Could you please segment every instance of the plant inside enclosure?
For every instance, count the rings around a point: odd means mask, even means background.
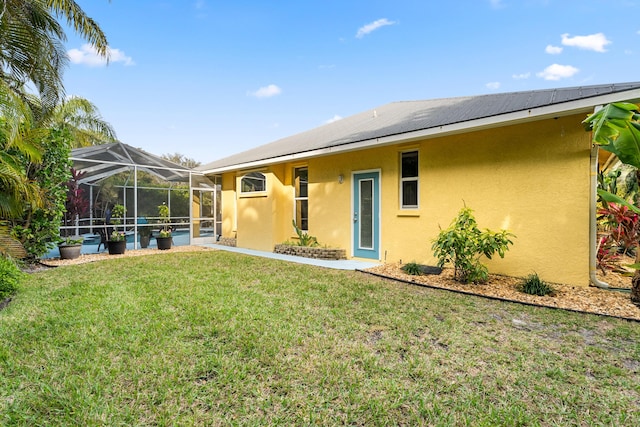
[[[0,256],[0,302],[1,302],[15,293],[20,280],[23,273],[18,268],[13,261],[3,256]]]
[[[523,279],[517,288],[522,292],[531,295],[543,296],[553,294],[554,290],[552,287],[541,279],[540,278],[537,273],[532,273]]]
[[[66,183],[67,189],[67,197],[65,206],[66,210],[64,217],[65,225],[69,226],[74,224],[77,219],[87,213],[89,209],[90,203],[86,195],[84,190],[80,185],[80,181],[87,173],[83,171],[78,171],[71,167],[71,179]]]
[[[126,238],[125,232],[113,230],[109,237],[109,241],[113,242],[124,241]]]
[[[405,264],[401,269],[406,273],[410,275],[421,275],[422,273],[422,269],[420,265],[415,262],[412,262]]]
[[[511,239],[516,236],[506,230],[495,232],[488,229],[481,231],[478,227],[472,209],[465,206],[447,229],[441,230],[438,236],[433,242],[432,248],[434,255],[438,260],[438,266],[442,267],[448,263],[452,263],[454,267],[454,279],[464,283],[479,283],[486,282],[488,278],[488,268],[479,261],[483,256],[489,259],[496,253],[503,259],[505,253],[513,243]]]
[[[304,232],[299,228],[294,220],[292,220],[292,224],[298,236],[298,245],[301,246],[311,247],[315,247],[319,246],[319,244],[316,237],[310,235],[306,232]]]
[[[169,221],[170,213],[168,205],[164,201],[163,204],[158,206],[158,213],[160,220],[162,224],[162,228],[159,233],[159,237],[163,238],[166,237],[171,237],[171,230],[169,226]]]
[[[111,210],[110,221],[108,221],[112,224],[117,224],[115,225],[121,224],[125,216],[126,210],[124,206],[120,204],[115,204]]]

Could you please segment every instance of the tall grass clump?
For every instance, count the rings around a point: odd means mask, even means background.
[[[518,288],[522,292],[531,295],[543,296],[553,294],[554,290],[552,286],[551,286],[545,282],[539,277],[537,273],[532,273],[523,279]]]

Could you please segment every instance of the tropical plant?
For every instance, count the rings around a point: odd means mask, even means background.
[[[432,249],[440,267],[444,267],[445,264],[450,263],[454,264],[454,279],[466,283],[482,283],[488,279],[488,268],[479,261],[482,256],[491,259],[496,252],[503,259],[509,245],[513,244],[512,239],[514,235],[505,230],[494,232],[488,229],[481,231],[478,227],[472,209],[464,206],[447,229],[441,230],[437,238],[433,240]]]
[[[621,162],[636,168],[636,181],[640,184],[640,134],[640,106],[630,103],[613,103],[608,105],[586,118],[583,122],[585,130],[592,132],[592,141],[603,149],[616,155]],[[635,304],[640,306],[640,250],[636,250],[636,260],[632,267],[637,268],[632,280],[631,301]],[[640,215],[640,209],[618,196],[599,188],[598,193],[602,199],[608,203],[614,202],[625,206]],[[638,240],[634,245],[638,246]]]
[[[69,180],[71,163],[69,159],[70,150],[67,131],[52,129],[42,139],[43,154],[41,163],[30,162],[27,158],[21,158],[23,168],[26,172],[27,178],[41,189],[41,201],[39,205],[24,204],[22,214],[18,217],[10,220],[12,235],[21,241],[28,253],[28,258],[35,259],[43,255],[56,245],[59,239],[59,228],[62,221],[67,193],[66,186],[60,184]]]
[[[79,245],[83,243],[83,239],[81,237],[77,236],[73,237],[72,236],[68,236],[64,238],[58,243],[58,246],[68,246]]]
[[[608,270],[615,271],[619,270],[620,268],[618,264],[621,256],[618,253],[618,248],[613,243],[610,232],[607,234],[601,237],[598,243],[596,258],[597,267],[606,275]]]
[[[113,142],[116,140],[116,134],[112,126],[101,117],[97,107],[89,101],[83,98],[77,97],[72,97],[56,105],[47,121],[48,125],[63,129],[69,130],[73,148],[85,147]]]
[[[87,173],[83,171],[78,171],[71,167],[71,179],[66,183],[67,189],[67,195],[65,207],[66,208],[65,219],[65,225],[71,225],[77,218],[82,216],[88,212],[90,203],[85,194],[84,190],[80,185],[80,181],[84,176]]]
[[[68,61],[64,44],[66,37],[63,26],[56,20],[61,17],[74,31],[91,44],[99,55],[108,58],[109,51],[107,39],[97,23],[87,15],[74,0],[3,0],[0,6],[0,78],[19,96],[27,98],[28,94],[25,88],[29,86],[34,87],[38,92],[42,109],[33,110],[37,117],[44,117],[56,106],[64,91],[62,82],[63,70]]]
[[[296,233],[298,236],[298,245],[301,246],[311,247],[315,247],[319,246],[319,244],[316,237],[310,235],[306,232],[304,232],[299,228],[294,220],[292,220],[292,224]]]
[[[600,216],[604,230],[610,235],[612,240],[622,249],[624,253],[627,253],[635,248],[640,237],[640,216],[627,206],[614,203],[603,202],[603,207],[597,211]]]

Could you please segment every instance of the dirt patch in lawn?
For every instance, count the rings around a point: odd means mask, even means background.
[[[371,268],[363,271],[394,280],[399,280],[410,283],[510,301],[610,316],[640,321],[640,308],[631,303],[629,293],[601,289],[594,287],[582,287],[558,284],[552,284],[555,291],[553,295],[547,296],[539,296],[529,295],[518,290],[518,286],[523,279],[498,275],[490,275],[489,281],[484,284],[463,284],[453,280],[453,269],[444,269],[440,275],[409,275],[402,270],[400,264],[386,264],[381,266]],[[600,279],[608,283],[613,287],[617,287],[631,289],[631,278],[609,272],[606,276],[599,276]]]

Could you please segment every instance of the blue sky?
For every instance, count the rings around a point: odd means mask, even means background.
[[[65,73],[66,94],[84,97],[96,104],[105,120],[113,125],[120,141],[158,155],[176,152],[206,163],[391,102],[586,85],[640,81],[640,0],[461,0],[454,2],[419,0],[305,0],[301,1],[127,0],[77,0],[81,7],[104,29],[113,54],[107,66],[69,29],[67,47],[71,61]]]

